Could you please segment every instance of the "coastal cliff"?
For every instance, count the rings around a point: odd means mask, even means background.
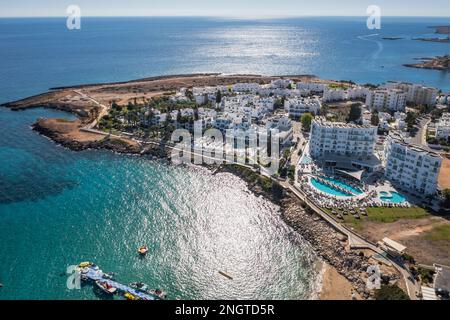
[[[138,144],[130,140],[121,139],[103,135],[80,131],[79,128],[80,124],[80,120],[70,121],[63,119],[40,119],[32,125],[32,129],[47,137],[59,144],[74,151],[79,151],[89,149],[100,149],[111,150],[119,153],[136,154],[140,153],[141,149]]]

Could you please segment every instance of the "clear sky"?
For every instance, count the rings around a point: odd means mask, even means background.
[[[253,17],[304,16],[366,16],[366,8],[370,5],[378,5],[382,11],[382,15],[389,16],[450,16],[450,0],[0,0],[0,16],[5,17],[54,16],[65,16],[67,7],[72,4],[80,6],[83,16],[220,16]]]

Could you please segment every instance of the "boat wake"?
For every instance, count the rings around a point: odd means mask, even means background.
[[[384,47],[381,41],[372,39],[372,37],[378,36],[380,34],[369,34],[371,35],[367,35],[357,36],[358,39],[375,43],[377,46],[377,50],[374,52],[373,53],[371,57],[372,60],[377,60],[384,49]]]

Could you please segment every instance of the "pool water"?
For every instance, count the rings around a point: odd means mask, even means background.
[[[350,197],[352,196],[352,194],[344,192],[340,190],[336,189],[324,184],[316,179],[314,178],[311,179],[311,184],[317,189],[323,192],[333,196]]]
[[[355,195],[359,195],[363,193],[360,189],[354,187],[348,184],[336,179],[328,177],[324,178],[324,179],[330,182],[339,187],[349,191],[351,194]]]
[[[406,198],[402,195],[396,192],[390,192],[390,196],[388,192],[380,192],[380,200],[384,202],[392,203],[397,204],[404,203],[406,200]]]

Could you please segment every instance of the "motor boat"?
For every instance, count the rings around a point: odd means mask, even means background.
[[[138,253],[141,255],[145,255],[147,254],[149,250],[147,246],[141,246],[140,248],[139,246]]]
[[[95,283],[98,288],[105,293],[109,295],[115,294],[117,290],[117,288],[113,287],[110,285],[105,281],[103,281],[97,280]]]
[[[167,294],[164,290],[158,289],[150,289],[148,285],[142,282],[134,282],[129,285],[133,288],[144,293],[150,294],[155,296],[161,299],[166,299],[167,295]]]

